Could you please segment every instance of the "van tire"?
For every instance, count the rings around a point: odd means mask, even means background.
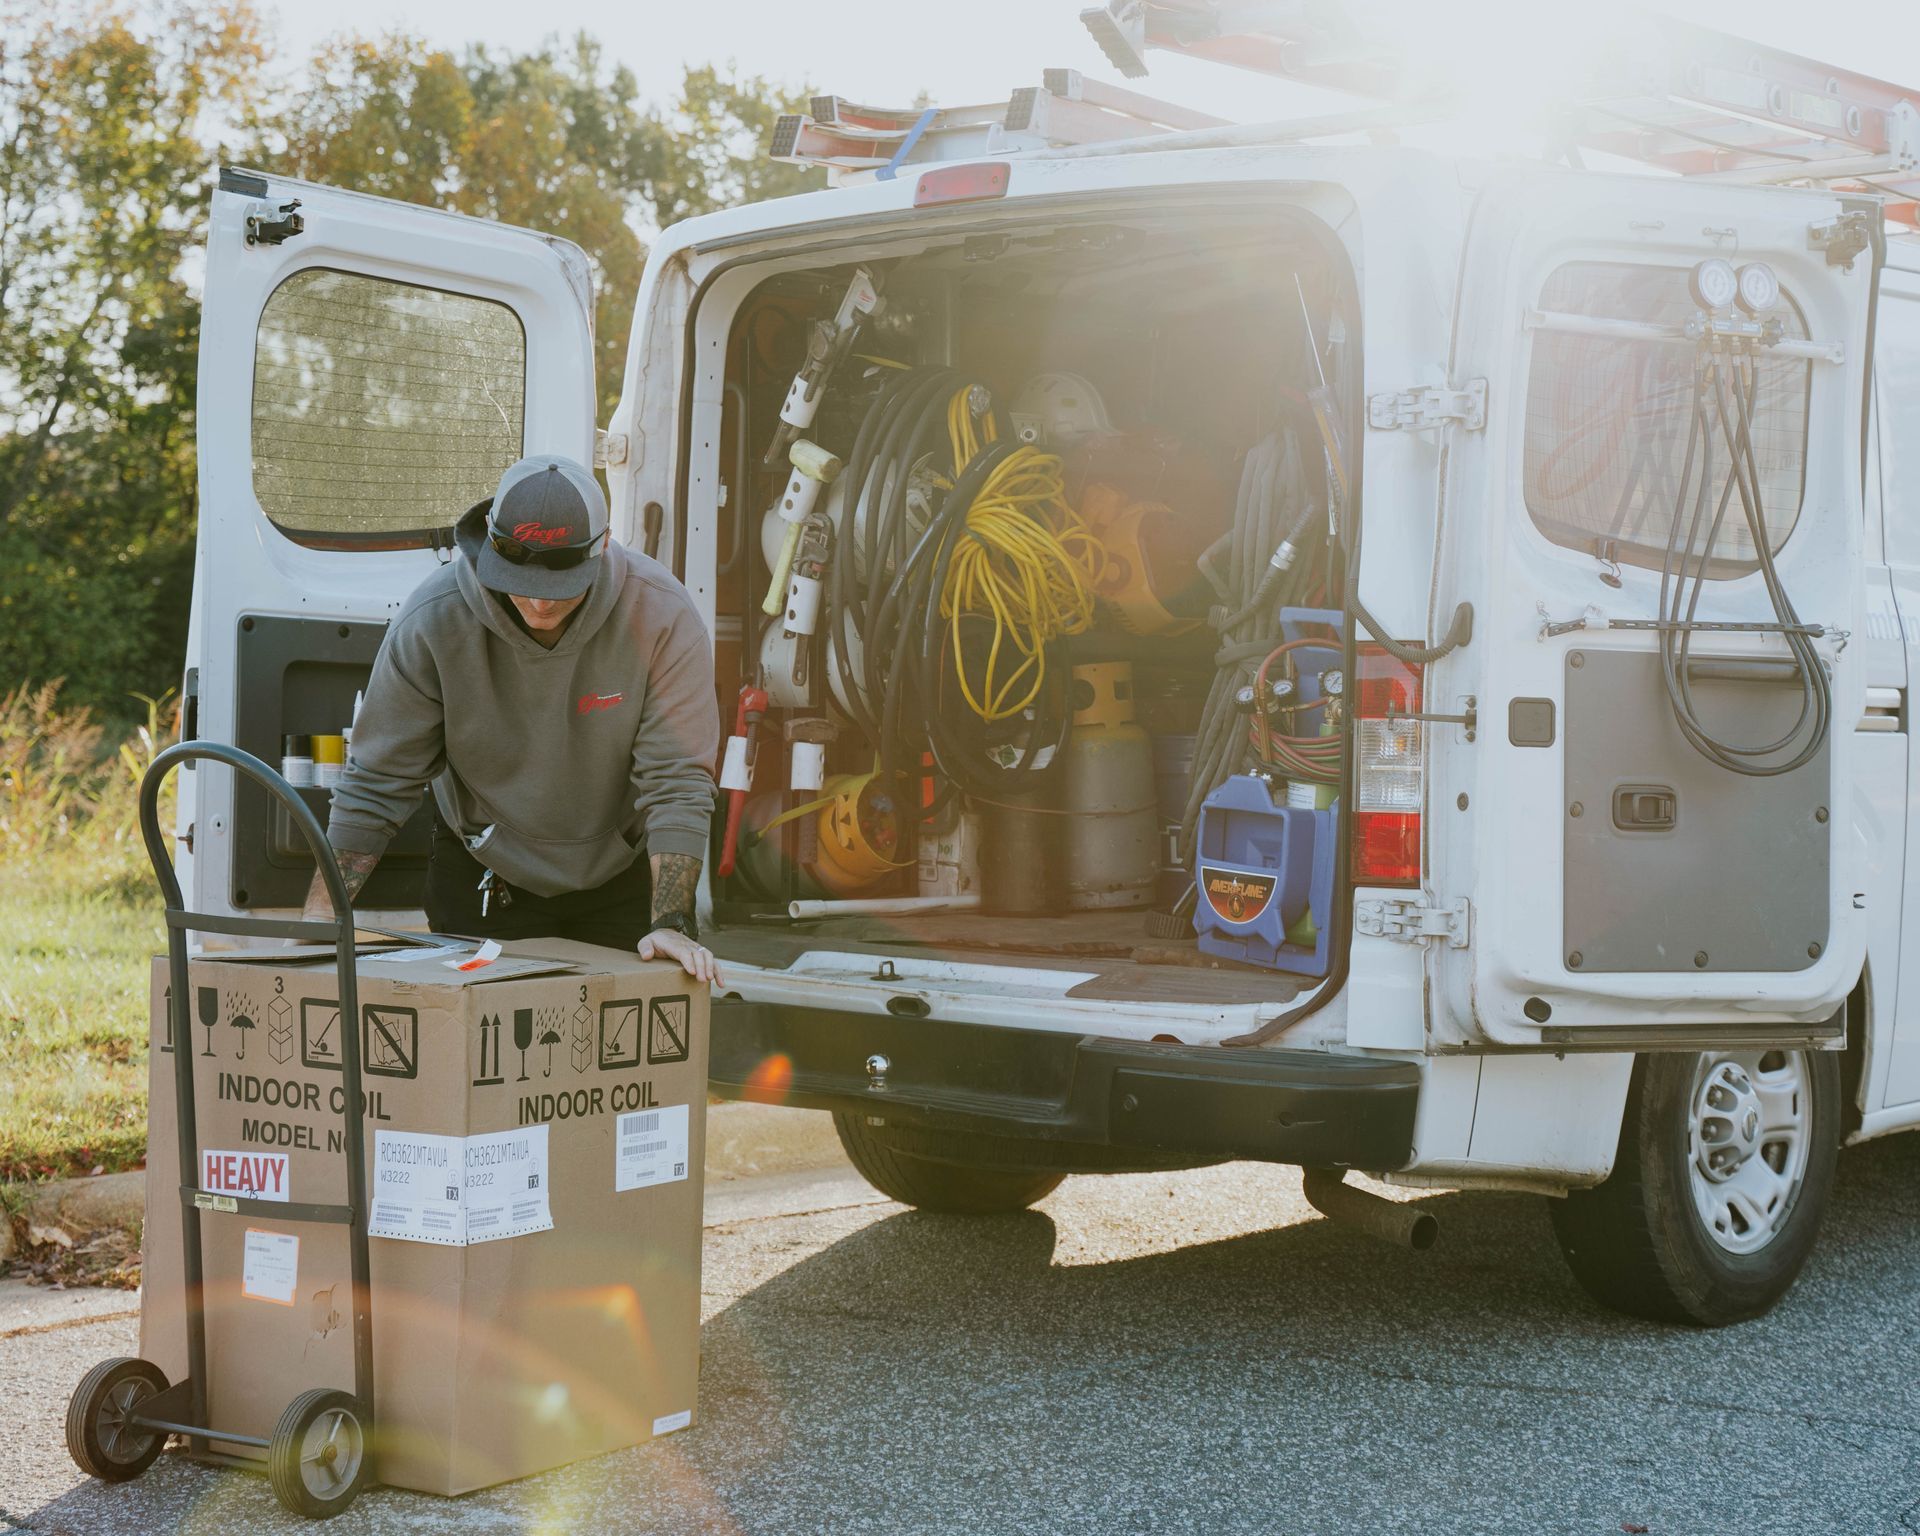
[[[1763,1315],[1790,1289],[1811,1252],[1833,1186],[1840,1134],[1840,1058],[1830,1051],[1767,1051],[1645,1054],[1635,1062],[1613,1173],[1602,1185],[1549,1202],[1553,1229],[1577,1283],[1598,1302],[1624,1314],[1659,1321],[1715,1328]],[[1695,1136],[1696,1107],[1723,1068],[1736,1089],[1766,1072],[1795,1086],[1774,1098],[1797,1106],[1803,1154],[1783,1153],[1795,1177],[1766,1228],[1751,1227],[1736,1219],[1728,1236],[1716,1239],[1695,1186],[1711,1204],[1715,1185],[1695,1165],[1704,1140]],[[1782,1141],[1755,1146],[1750,1158],[1787,1145]],[[1742,1242],[1759,1244],[1748,1251],[1732,1251]]]
[[[999,1169],[902,1153],[886,1136],[884,1129],[868,1126],[866,1116],[837,1110],[832,1113],[836,1132],[854,1168],[879,1192],[896,1201],[922,1210],[959,1214],[998,1214],[1027,1209],[1058,1187],[1065,1174],[1043,1170]]]

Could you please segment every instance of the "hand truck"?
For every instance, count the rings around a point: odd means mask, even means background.
[[[192,931],[259,937],[333,939],[337,952],[345,1122],[346,1204],[266,1202],[198,1188],[200,1160],[191,1050],[175,1050],[187,1361],[187,1379],[170,1385],[160,1368],[142,1358],[122,1357],[102,1361],[82,1379],[69,1401],[64,1429],[70,1454],[84,1473],[111,1483],[130,1480],[148,1469],[172,1435],[185,1436],[191,1455],[218,1463],[266,1469],[275,1496],[292,1512],[327,1519],[348,1509],[372,1474],[374,1391],[361,1050],[351,902],[331,847],[311,809],[280,774],[251,754],[217,742],[181,742],[161,752],[143,777],[139,798],[140,829],[167,908],[172,1039],[192,1040],[187,934]],[[204,1214],[272,1217],[277,1222],[345,1224],[349,1230],[355,1391],[312,1389],[293,1397],[266,1438],[209,1423],[201,1221]],[[188,912],[157,815],[162,780],[177,766],[197,760],[222,764],[263,784],[299,827],[323,875],[336,918],[331,923]],[[209,1442],[248,1448],[250,1455],[213,1452]]]

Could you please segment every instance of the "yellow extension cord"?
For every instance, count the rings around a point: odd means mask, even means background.
[[[1024,445],[996,465],[966,514],[964,537],[955,548],[941,595],[941,615],[949,621],[956,678],[969,708],[988,722],[1014,717],[1035,703],[1045,682],[1044,644],[1059,635],[1083,633],[1094,622],[1093,584],[1105,560],[1102,546],[1066,500],[1060,459]],[[955,475],[997,436],[991,417],[976,422],[963,389],[950,400],[948,420]],[[991,618],[994,630],[978,685],[968,675],[961,643],[962,621],[969,617]],[[1021,659],[1004,678],[1000,675],[1003,650],[1009,645]]]

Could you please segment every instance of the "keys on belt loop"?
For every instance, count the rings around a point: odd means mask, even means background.
[[[512,898],[510,887],[489,868],[483,870],[483,875],[477,887],[482,897],[481,914],[484,919],[488,915],[491,901],[497,897],[503,909],[511,905]]]

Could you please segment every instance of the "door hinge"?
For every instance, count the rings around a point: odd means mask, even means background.
[[[1827,264],[1851,272],[1854,260],[1872,245],[1874,230],[1872,218],[1866,211],[1856,209],[1844,213],[1835,219],[1808,226],[1808,249],[1824,253]]]
[[[1462,388],[1423,388],[1371,395],[1368,400],[1368,422],[1374,429],[1419,431],[1437,428],[1449,422],[1459,422],[1468,431],[1483,430],[1486,420],[1487,381],[1483,378],[1471,380]]]
[[[1386,899],[1363,900],[1356,903],[1354,911],[1355,929],[1362,934],[1409,941],[1443,938],[1454,948],[1467,948],[1471,934],[1471,902],[1463,898],[1455,906],[1443,908],[1429,907],[1410,900]]]
[[[611,433],[603,429],[596,429],[594,436],[593,462],[595,467],[618,467],[626,464],[629,444],[625,434]]]
[[[245,243],[250,247],[258,244],[277,245],[304,232],[304,217],[297,212],[301,205],[297,199],[279,206],[277,217],[266,210],[248,215],[245,221]]]

